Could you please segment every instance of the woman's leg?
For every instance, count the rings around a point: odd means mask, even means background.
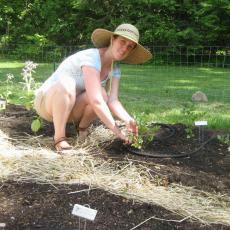
[[[83,93],[77,96],[76,99],[75,104],[71,113],[71,116],[74,121],[78,124],[79,128],[79,136],[82,136],[80,137],[85,138],[88,134],[87,126],[88,127],[89,127],[92,121],[98,118],[89,102],[86,92],[83,92]],[[108,97],[106,92],[103,88],[102,91],[103,97],[106,102],[108,101]]]
[[[67,122],[75,102],[75,97],[76,94],[75,89],[69,89],[67,90],[64,85],[60,83],[57,83],[49,89],[46,93],[45,100],[44,105],[45,103],[45,109],[49,115],[53,118],[54,128],[54,142],[58,142],[62,138],[66,136],[65,131]],[[64,140],[63,140],[56,145],[57,150],[59,149],[66,148],[70,147],[68,143]]]
[[[92,107],[89,103],[87,96],[85,92],[83,92],[83,93],[77,96],[75,102],[75,104],[72,111],[70,116],[72,120],[76,123],[78,127],[76,127],[78,131],[80,139],[84,139],[88,134],[89,133],[87,128],[89,127],[92,121],[96,119],[97,116],[96,115]]]

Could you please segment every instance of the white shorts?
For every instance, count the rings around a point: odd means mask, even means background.
[[[48,114],[45,108],[45,100],[46,94],[44,92],[40,91],[39,91],[36,96],[34,102],[34,108],[38,114],[40,116],[44,119],[48,121],[52,122],[53,120],[52,116]]]

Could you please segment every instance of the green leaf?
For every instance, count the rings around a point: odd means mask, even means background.
[[[31,129],[35,134],[38,130],[39,132],[39,128],[40,129],[42,125],[40,119],[38,118],[34,120],[33,120],[31,124]]]

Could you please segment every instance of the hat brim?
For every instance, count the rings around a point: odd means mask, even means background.
[[[125,59],[124,59],[121,61],[130,64],[140,64],[146,62],[151,59],[152,59],[152,54],[148,50],[138,43],[137,43],[134,41],[137,45],[136,46]],[[103,48],[109,46],[111,38],[114,35],[118,35],[126,38],[133,41],[133,40],[128,37],[125,36],[118,33],[112,32],[108,30],[104,29],[98,29],[94,30],[91,36],[91,39],[95,47],[99,48]]]

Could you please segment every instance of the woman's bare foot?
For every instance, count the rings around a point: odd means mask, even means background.
[[[84,141],[87,137],[89,134],[90,133],[88,128],[82,128],[79,127],[77,128],[78,138],[79,141]]]

